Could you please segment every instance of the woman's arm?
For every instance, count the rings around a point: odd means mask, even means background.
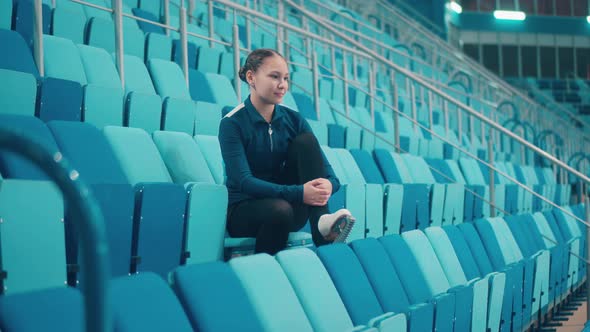
[[[253,176],[248,163],[240,130],[237,123],[226,118],[221,120],[219,135],[219,139],[223,158],[225,165],[228,186],[236,186],[242,192],[257,198],[282,198],[290,202],[303,202],[303,185],[281,185],[262,180]]]

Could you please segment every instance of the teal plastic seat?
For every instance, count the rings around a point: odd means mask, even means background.
[[[124,125],[135,128],[140,128],[150,133],[161,129],[162,100],[157,94],[148,94],[134,91],[127,94],[125,104]]]
[[[267,254],[259,254],[250,256],[235,258],[228,263],[241,282],[249,299],[253,304],[256,315],[260,320],[265,330],[272,331],[310,331],[314,330],[302,307],[292,286],[277,261]]]
[[[156,94],[152,80],[146,67],[141,58],[131,55],[124,55],[124,62],[126,75],[125,82],[125,87],[126,93],[132,92],[154,95]]]
[[[84,43],[84,34],[86,22],[86,17],[83,8],[79,6],[67,6],[68,1],[60,1],[59,5],[53,11],[52,35],[72,40],[75,44],[80,44]]]
[[[3,281],[4,294],[13,294],[53,287],[66,286],[66,261],[64,227],[64,203],[61,194],[53,183],[42,181],[35,181],[4,179],[0,188],[0,214],[2,218],[2,230],[0,234],[0,244],[1,270],[6,272],[6,277]]]
[[[88,24],[87,31],[87,44],[96,47],[104,49],[110,53],[115,52],[115,36],[113,32],[115,28],[114,23],[111,18],[107,19],[99,17],[94,17],[89,19]]]
[[[163,98],[170,97],[185,100],[191,100],[191,98],[184,76],[180,67],[174,62],[157,59],[151,59],[148,63],[148,67],[157,93]]]
[[[186,100],[171,98],[169,97],[164,100],[161,126],[163,130],[183,132],[192,135],[194,134],[195,114],[196,109],[195,104],[192,100]]]
[[[191,264],[219,260],[223,258],[224,239],[228,199],[226,186],[216,184],[210,172],[206,161],[198,145],[190,135],[183,133],[158,131],[153,134],[154,141],[170,173],[174,183],[184,185],[188,193],[188,201],[186,217],[186,251],[192,253],[186,259],[186,263]]]
[[[141,182],[161,182],[170,183],[172,180],[164,163],[155,145],[147,132],[138,128],[128,128],[122,127],[108,126],[103,129],[104,134],[111,145],[121,165],[129,183],[135,185]]]
[[[87,84],[87,80],[84,68],[78,49],[71,40],[53,36],[44,35],[44,55],[45,77],[55,78],[65,80],[73,81],[83,85]]]
[[[220,145],[217,137],[208,135],[195,135],[194,138],[201,150],[207,162],[207,164],[216,184],[225,185],[225,173],[222,155]]]
[[[172,39],[163,34],[150,32],[152,33],[148,33],[146,37],[145,56],[146,61],[154,59],[159,59],[169,61],[172,59]]]
[[[123,91],[119,88],[111,88],[89,84],[84,89],[83,121],[91,124],[101,129],[106,126],[123,126]]]
[[[213,94],[213,99],[215,103],[220,105],[227,106],[234,106],[239,104],[235,91],[231,83],[228,78],[223,76],[219,74],[208,72],[210,73],[205,73],[205,77],[211,90]]]
[[[221,55],[222,52],[219,49],[211,48],[204,46],[198,47],[198,53],[196,63],[196,69],[201,72],[206,73],[211,73],[218,74],[219,70]]]
[[[305,248],[300,249],[288,250],[279,252],[275,257],[287,277],[297,296],[312,326],[314,331],[345,331],[353,329],[353,324],[341,298],[328,273],[320,260],[312,250]]]
[[[4,69],[0,69],[0,81],[3,82],[3,86],[0,90],[0,113],[33,116],[35,115],[35,108],[37,93],[37,82],[34,76],[28,73],[20,72]]]
[[[119,75],[112,58],[109,53],[103,49],[85,45],[78,45],[78,49],[83,63],[88,84],[121,89],[121,82]]]
[[[222,107],[221,105],[204,102],[196,102],[195,132],[195,134],[202,135],[218,136],[219,127],[222,116]]]

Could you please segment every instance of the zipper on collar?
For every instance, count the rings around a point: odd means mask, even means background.
[[[268,131],[270,143],[270,151],[273,152],[273,142],[272,135],[273,131],[272,129],[272,125],[269,121],[268,125],[269,127],[268,126]]]

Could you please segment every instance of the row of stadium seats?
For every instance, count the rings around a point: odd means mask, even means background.
[[[238,328],[251,331],[322,331],[367,330],[366,325],[382,331],[480,331],[521,330],[559,301],[582,281],[585,265],[567,251],[582,252],[581,228],[560,210],[515,216],[508,221],[501,218],[482,219],[475,222],[409,231],[402,234],[353,241],[350,246],[339,244],[320,247],[316,253],[308,249],[283,250],[274,258],[264,254],[232,259],[229,263],[213,262],[177,267],[170,275],[172,291],[160,277],[148,272],[113,279],[110,285],[111,306],[117,330],[132,331],[157,327],[179,330],[218,331]],[[83,324],[80,293],[70,288],[60,288],[0,297],[0,321],[8,332],[49,324],[63,331],[77,330]],[[29,319],[29,314],[42,311],[46,314],[34,320]],[[579,206],[570,211],[579,215],[583,207]],[[138,316],[141,311],[155,314]]]

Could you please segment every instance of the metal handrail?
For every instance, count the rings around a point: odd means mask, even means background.
[[[83,302],[84,302],[85,322],[86,332],[106,332],[112,330],[108,285],[109,275],[108,246],[102,213],[96,202],[92,193],[79,176],[78,172],[67,162],[60,152],[56,151],[49,152],[37,143],[21,135],[0,127],[0,150],[12,152],[27,159],[42,169],[50,179],[54,181],[63,194],[64,200],[68,202],[68,212],[71,220],[74,224],[74,228],[79,238],[81,270],[86,279]]]

